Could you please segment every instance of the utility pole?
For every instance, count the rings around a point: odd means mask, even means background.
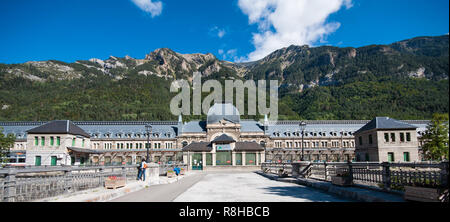
[[[152,126],[149,124],[145,126],[145,127],[147,134],[147,147],[146,145],[147,151],[147,157],[146,162],[148,163],[152,162],[150,160],[150,145],[151,147],[150,140],[150,135],[152,130]]]

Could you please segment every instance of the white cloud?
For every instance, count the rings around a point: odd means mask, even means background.
[[[336,22],[325,22],[329,15],[338,11],[344,6],[348,9],[353,6],[351,0],[239,0],[238,4],[243,13],[247,15],[249,19],[249,24],[258,24],[258,32],[253,34],[253,44],[256,49],[248,55],[247,61],[253,61],[261,59],[276,50],[291,45],[302,45],[307,44],[311,45],[317,41],[324,42],[327,35],[335,31],[340,27],[340,23]]]
[[[216,26],[214,26],[214,27],[210,29],[210,34],[213,36],[217,36],[218,38],[222,38],[226,33],[225,29],[222,29]]]
[[[158,1],[146,0],[131,0],[132,2],[142,10],[146,12],[151,14],[152,18],[153,17],[160,15],[162,11],[162,2]]]
[[[244,57],[238,57],[237,54],[237,49],[230,49],[226,51],[223,49],[219,49],[218,51],[219,55],[223,56],[222,57],[222,60],[233,61],[237,63],[243,62],[247,59]]]
[[[218,37],[221,38],[225,35],[226,31],[225,33],[225,30],[221,29],[223,30],[219,30],[218,33]]]

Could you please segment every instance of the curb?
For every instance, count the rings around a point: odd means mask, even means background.
[[[303,185],[317,189],[340,196],[342,197],[364,202],[405,202],[402,197],[396,195],[378,192],[376,191],[353,187],[348,187],[346,188],[334,185],[328,182],[312,180],[313,179],[286,177],[288,178],[281,178],[275,175],[271,175],[260,172],[255,172],[258,174],[270,179],[282,182],[288,182]],[[380,194],[385,197],[376,196],[373,194]],[[388,196],[392,198],[384,198]]]

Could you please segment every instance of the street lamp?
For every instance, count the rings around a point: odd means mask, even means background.
[[[301,121],[299,125],[300,129],[302,132],[302,143],[301,145],[302,149],[301,153],[302,151],[301,156],[301,161],[304,161],[304,131],[306,127],[306,122],[302,121]]]
[[[146,145],[147,151],[147,157],[146,162],[149,163],[150,161],[150,152],[149,154],[150,150],[149,152],[150,146],[150,135],[152,130],[152,126],[148,124],[148,125],[145,126],[145,128],[147,135],[147,147]]]

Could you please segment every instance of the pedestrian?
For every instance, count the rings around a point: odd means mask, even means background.
[[[144,158],[141,162],[139,169],[138,180],[141,180],[141,178],[144,182],[145,180],[145,171],[147,167],[146,161]]]

